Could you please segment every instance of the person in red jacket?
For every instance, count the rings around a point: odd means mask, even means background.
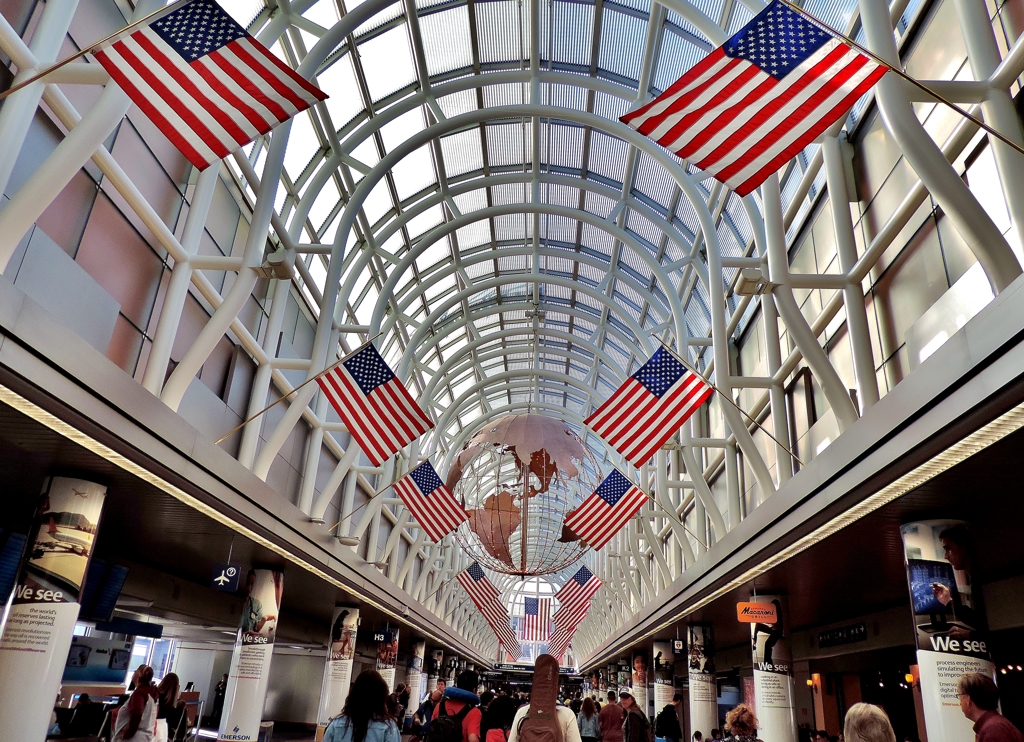
[[[1008,720],[997,712],[999,690],[992,678],[982,673],[970,673],[962,675],[958,683],[958,695],[961,708],[965,716],[974,723],[973,729],[976,735],[976,742],[1024,742],[1024,735]]]

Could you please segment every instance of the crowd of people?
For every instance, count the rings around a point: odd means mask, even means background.
[[[428,694],[413,715],[412,735],[425,742],[520,742],[520,727],[529,710],[529,695],[501,688],[478,693],[478,675],[473,671],[461,672],[454,686],[448,688],[443,680]],[[679,693],[657,716],[653,725],[627,688],[618,693],[608,692],[606,703],[579,693],[556,706],[556,722],[564,742],[684,742],[680,721],[683,699]],[[328,726],[323,742],[401,742],[401,726],[409,691],[401,684],[390,694],[385,680],[376,671],[366,670],[357,677],[340,715]],[[973,723],[977,742],[1024,742],[1024,735],[998,712],[998,689],[990,677],[975,673],[962,676],[958,688],[961,710]],[[885,710],[869,703],[856,703],[846,713],[842,731],[833,737],[823,730],[807,735],[810,742],[898,742]],[[706,737],[701,730],[693,730],[691,742],[758,742],[759,721],[753,709],[741,703],[727,713],[723,729],[711,729]]]

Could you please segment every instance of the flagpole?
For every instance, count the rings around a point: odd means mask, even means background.
[[[1024,147],[1013,141],[965,109],[957,105],[898,67],[890,63],[843,33],[833,28],[798,6],[790,0],[778,0],[782,4],[792,10],[823,30],[838,38],[895,74],[950,108],[1024,156]]]
[[[0,93],[0,100],[4,99],[10,95],[34,83],[55,71],[84,56],[95,51],[100,47],[118,36],[150,21],[156,15],[173,11],[177,7],[192,1],[190,0],[177,0],[177,2],[167,5],[147,14],[141,18],[114,32],[60,61],[55,63],[25,80],[16,84]]]
[[[372,501],[392,487],[395,483],[396,479],[382,489],[376,492],[365,502],[353,510],[347,515],[343,517],[339,521],[328,528],[328,532],[333,530],[350,517],[358,512],[365,507]]]
[[[784,444],[780,441],[766,428],[747,413],[716,385],[710,381],[692,365],[665,343],[659,340],[659,343],[688,369],[699,376],[705,383],[716,391],[721,397],[725,399],[743,415],[761,430],[799,463],[801,467],[805,466],[804,462]],[[786,0],[781,0],[781,2],[786,2]]]
[[[226,439],[249,423],[275,406],[308,384],[320,378],[348,359],[371,343],[378,337],[382,335],[384,331],[381,331],[358,347],[327,367],[315,376],[308,379],[274,401],[233,428],[220,438],[214,442],[214,445],[218,445]]]

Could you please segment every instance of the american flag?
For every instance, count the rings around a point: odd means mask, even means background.
[[[595,490],[578,508],[565,517],[565,526],[585,541],[595,550],[599,550],[633,517],[649,497],[617,470],[613,470]]]
[[[520,635],[523,641],[547,641],[549,632],[550,610],[550,600],[546,598],[526,597],[524,601],[524,612]]]
[[[433,427],[433,423],[413,399],[403,384],[399,381],[372,344],[368,344],[317,379],[319,385],[355,440],[374,466],[379,466],[397,451]]]
[[[620,119],[735,190],[740,195],[747,195],[836,121],[886,73],[886,68],[861,54],[777,0],[773,1],[739,32],[693,67],[659,97]]]
[[[582,566],[572,578],[565,583],[555,596],[560,603],[560,608],[552,618],[556,626],[576,626],[586,613],[590,605],[590,601],[604,583],[586,567]],[[554,632],[551,640],[554,642]]]
[[[171,11],[95,53],[95,57],[109,74],[194,166],[201,170],[327,96],[296,73],[252,37],[212,0],[192,0],[172,7]]]
[[[468,519],[466,512],[440,479],[431,463],[426,460],[393,484],[394,489],[420,526],[435,543],[439,542],[460,524]]]
[[[575,633],[575,625],[570,629],[561,627],[556,624],[555,628],[551,636],[551,640],[549,644],[549,654],[556,658],[562,663],[567,649]]]
[[[500,593],[487,578],[478,562],[474,562],[471,566],[458,575],[457,579],[492,629],[507,652],[517,660],[522,656],[518,640],[510,626],[510,619],[507,611],[500,601]]]
[[[688,370],[670,350],[663,346],[607,400],[584,421],[586,425],[637,468],[645,463],[713,393],[713,388],[699,375]]]

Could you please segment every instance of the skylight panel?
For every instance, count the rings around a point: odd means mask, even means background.
[[[438,103],[442,111],[446,117],[451,118],[478,109],[476,94],[476,90],[464,90],[444,96],[438,99]]]
[[[524,139],[528,147],[529,145],[532,129],[532,121],[527,121],[525,126],[520,122],[505,124],[491,124],[486,127],[488,154],[492,168],[515,166],[522,168],[524,164]]]
[[[317,137],[311,121],[309,111],[304,111],[295,115],[292,120],[292,125],[286,148],[284,163],[286,171],[293,181],[298,178],[299,174],[303,171],[321,145]]]
[[[529,186],[524,184],[516,183],[512,184],[499,184],[491,188],[493,204],[497,206],[526,203],[527,199],[526,190]]]
[[[628,153],[628,146],[626,142],[597,131],[593,131],[591,137],[591,146],[588,166],[591,171],[610,180],[621,184],[624,177],[625,166]]]
[[[588,92],[584,87],[559,84],[544,84],[541,98],[553,106],[580,111],[585,111],[587,106],[587,98]]]
[[[456,234],[460,249],[464,250],[486,244],[491,243],[491,238],[490,225],[486,219],[481,219],[457,230]]]
[[[403,201],[432,184],[436,183],[436,177],[429,145],[423,145],[401,159],[392,169],[395,184],[399,199]]]
[[[484,86],[482,91],[483,95],[483,104],[485,108],[512,105],[519,105],[524,103],[524,98],[526,85],[518,83],[503,83],[501,84],[492,84]]]
[[[557,63],[577,65],[588,68],[591,62],[590,58],[593,41],[594,7],[591,3],[569,2],[556,0],[550,8],[553,16],[552,53],[553,61]],[[547,59],[547,48],[544,48],[542,53]]]
[[[754,17],[754,12],[744,5],[740,3],[734,3],[726,29],[726,34],[730,36],[734,35]]]
[[[358,43],[358,51],[371,99],[375,102],[415,81],[416,77],[407,31],[404,22],[379,35]]]
[[[546,236],[550,239],[566,242],[575,242],[578,222],[574,219],[569,218],[557,215],[548,215],[546,229]]]
[[[420,16],[419,20],[423,41],[428,73],[432,76],[471,66],[473,62],[468,7],[460,5],[441,12]]]
[[[441,147],[444,159],[445,170],[450,179],[467,173],[482,170],[484,163],[480,134],[477,127],[447,136],[441,138]]]
[[[572,208],[578,207],[580,198],[580,189],[554,184],[547,184],[542,190],[543,198],[547,203]]]
[[[634,105],[632,101],[614,96],[598,91],[595,95],[594,109],[594,113],[615,122],[623,115],[629,111]]]
[[[614,242],[614,238],[610,234],[591,225],[584,223],[582,230],[582,234],[581,243],[595,253],[605,258],[605,260],[610,260],[611,253]]]
[[[407,222],[406,226],[410,237],[414,239],[424,234],[444,221],[444,214],[440,204],[429,208]]]
[[[646,32],[647,22],[646,18],[620,12],[606,5],[602,17],[602,29],[600,43],[599,68],[621,78],[635,82],[639,80],[643,54],[646,44]]]
[[[491,0],[484,2],[477,2],[475,6],[480,60],[482,64],[501,62],[519,62],[530,59],[529,40],[529,3],[522,3],[522,14],[517,0]]]
[[[707,54],[707,50],[700,48],[666,24],[662,34],[661,50],[657,60],[652,81],[654,88],[660,91],[664,91]]]
[[[317,194],[309,211],[309,219],[316,229],[320,229],[325,221],[330,217],[339,199],[339,192],[333,180],[329,178],[324,184],[319,193]]]
[[[363,204],[363,208],[370,223],[374,224],[393,208],[391,197],[385,179],[381,179],[372,190]]]
[[[546,147],[542,151],[550,164],[580,170],[582,166],[584,135],[585,131],[583,127],[553,124],[548,128],[549,140]]]
[[[486,190],[482,188],[454,196],[453,198],[460,211],[465,214],[482,209],[487,207],[487,195]]]

